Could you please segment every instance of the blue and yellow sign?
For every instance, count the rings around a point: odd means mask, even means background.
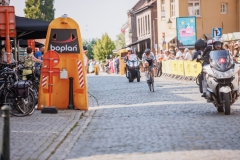
[[[176,18],[177,42],[177,46],[180,48],[193,48],[196,41],[196,17],[180,17]]]

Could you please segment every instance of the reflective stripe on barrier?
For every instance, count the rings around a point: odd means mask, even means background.
[[[84,87],[84,80],[83,75],[82,62],[79,60],[77,63],[78,66],[78,70],[79,82],[80,87]]]

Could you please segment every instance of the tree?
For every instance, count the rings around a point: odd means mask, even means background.
[[[86,46],[87,46],[88,50],[88,54],[87,55],[89,59],[93,59],[94,58],[93,47],[96,43],[97,39],[93,39],[89,40],[83,40],[83,45]]]
[[[116,49],[115,48],[115,44],[114,43],[107,34],[108,33],[106,33],[102,35],[101,39],[98,39],[96,43],[93,47],[94,58],[97,60],[101,61],[105,61],[107,57],[108,57],[112,54],[112,50]]]
[[[125,42],[125,34],[121,33],[116,36],[117,38],[115,41],[116,50],[117,49],[124,47],[126,45]]]
[[[24,10],[25,16],[26,18],[39,19],[47,21],[52,21],[54,18],[55,11],[54,6],[54,0],[26,0],[25,2],[25,6],[26,6]]]

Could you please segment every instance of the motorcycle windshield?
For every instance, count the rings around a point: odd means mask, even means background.
[[[232,59],[230,54],[228,50],[215,50],[210,52],[210,66],[219,71],[224,71],[222,72],[226,71],[232,67],[233,63],[233,59]]]
[[[129,57],[129,61],[137,61],[137,56],[135,54],[131,54]]]

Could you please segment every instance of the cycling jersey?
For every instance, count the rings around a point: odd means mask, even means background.
[[[143,63],[147,61],[149,64],[149,66],[153,66],[154,65],[153,62],[155,61],[155,57],[153,53],[151,52],[149,56],[145,55],[147,54],[145,52],[142,57],[142,61]]]

